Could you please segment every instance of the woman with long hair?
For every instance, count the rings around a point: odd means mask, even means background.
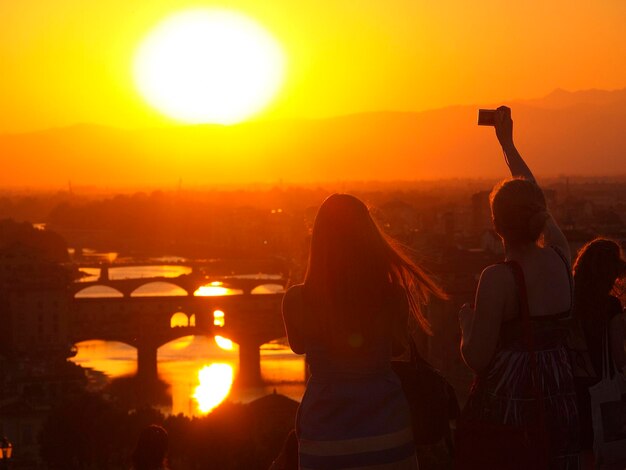
[[[593,439],[590,398],[588,389],[599,381],[602,376],[602,358],[607,338],[609,342],[609,371],[612,377],[616,371],[621,372],[626,364],[624,349],[624,324],[620,300],[615,296],[620,294],[618,282],[626,276],[626,262],[622,256],[621,248],[615,241],[603,238],[596,238],[581,248],[574,264],[575,294],[575,315],[578,327],[577,331],[582,331],[586,350],[574,355],[576,374],[576,382],[581,420],[583,449],[588,453],[592,450]]]
[[[508,107],[499,107],[495,114],[495,130],[513,178],[502,182],[493,189],[490,199],[494,227],[504,243],[505,262],[488,266],[481,274],[476,294],[474,306],[464,305],[459,314],[462,336],[461,351],[466,364],[475,372],[475,380],[460,421],[458,448],[463,458],[456,462],[459,468],[554,468],[563,469],[578,468],[578,419],[572,373],[566,346],[573,295],[568,242],[548,211],[545,196],[513,143],[513,122]]]
[[[343,468],[376,468],[417,469],[408,405],[398,378],[391,369],[392,345],[408,346],[408,321],[411,314],[426,331],[430,328],[421,310],[430,296],[445,297],[444,292],[425,272],[405,255],[377,226],[364,203],[348,194],[333,194],[323,202],[314,222],[307,273],[303,284],[292,286],[283,299],[283,314],[290,346],[296,354],[305,354],[311,374],[297,417],[296,430],[299,442],[300,468],[314,469]]]

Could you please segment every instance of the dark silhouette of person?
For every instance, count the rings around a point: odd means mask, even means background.
[[[139,436],[138,441],[132,455],[132,470],[168,470],[166,459],[169,441],[168,435],[166,431],[163,427],[156,425],[150,425],[143,429]]]
[[[621,248],[615,241],[603,238],[595,238],[580,249],[574,265],[575,295],[575,313],[577,330],[583,339],[582,348],[574,348],[573,360],[576,388],[579,399],[582,433],[582,443],[586,456],[590,461],[593,442],[593,436],[589,388],[597,383],[602,376],[602,358],[607,338],[609,342],[609,373],[613,376],[616,371],[621,373],[626,363],[624,348],[625,326],[621,303],[615,295],[616,283],[626,275],[626,262],[622,256]]]
[[[462,413],[462,421],[489,423],[496,425],[527,426],[537,420],[538,413],[545,416],[546,450],[543,460],[549,460],[550,468],[579,468],[579,424],[573,380],[566,344],[572,306],[573,293],[568,242],[547,208],[545,196],[513,143],[513,123],[509,107],[499,107],[495,113],[495,131],[513,178],[496,185],[490,196],[493,224],[504,245],[506,262],[489,266],[481,273],[474,305],[465,304],[459,313],[462,335],[461,352],[466,363],[474,372],[476,377],[466,406]],[[524,455],[524,439],[519,439],[519,446],[512,450],[500,468],[512,468]],[[522,315],[526,302],[530,316],[530,334],[526,334]],[[482,453],[484,458],[495,458],[503,452],[486,444],[487,452]],[[527,347],[528,336],[532,337],[535,353],[530,353]],[[543,414],[538,410],[545,405]]]
[[[417,465],[408,405],[399,380],[391,368],[393,343],[408,347],[408,321],[411,313],[426,330],[429,326],[420,309],[430,295],[445,296],[437,284],[418,266],[397,248],[392,240],[382,233],[362,201],[348,194],[332,194],[322,204],[314,221],[307,272],[304,283],[290,287],[283,300],[283,315],[291,349],[298,354],[305,354],[311,373],[297,416],[296,428],[299,444],[299,467],[309,469],[370,468],[416,469]]]

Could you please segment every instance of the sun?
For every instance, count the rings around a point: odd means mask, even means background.
[[[192,9],[175,14],[165,19],[152,30],[141,43],[134,58],[134,78],[139,91],[148,103],[167,116],[186,123],[206,123],[233,124],[244,120],[257,113],[267,106],[276,95],[284,79],[285,57],[280,44],[262,27],[250,18],[232,11],[215,9]]]

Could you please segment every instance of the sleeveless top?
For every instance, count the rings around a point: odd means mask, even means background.
[[[553,463],[552,467],[562,469],[579,469],[580,434],[577,401],[566,343],[571,319],[571,308],[566,311],[551,315],[530,317],[536,364],[538,387],[533,388],[532,379],[531,355],[526,349],[522,325],[520,316],[502,322],[498,345],[490,364],[484,372],[477,376],[472,386],[469,398],[463,413],[465,419],[503,424],[520,425],[532,423],[536,418],[537,402],[534,390],[539,389],[544,409],[547,432],[551,445]],[[518,300],[523,294],[516,282]],[[572,283],[571,273],[567,267],[571,287]]]
[[[316,341],[309,337],[305,342],[306,358],[311,373],[304,396],[297,413],[296,430],[299,442],[300,469],[361,468],[387,468],[416,470],[417,466],[408,405],[399,380],[391,368],[392,338],[391,326],[387,325],[375,334],[364,337],[357,332],[345,335],[345,342],[355,352],[348,354],[335,354],[327,341]]]

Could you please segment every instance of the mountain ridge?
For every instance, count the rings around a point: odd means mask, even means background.
[[[319,119],[297,119],[247,122],[232,126],[209,125],[175,126],[164,128],[129,129],[87,124],[16,134],[0,134],[0,152],[9,171],[0,172],[0,184],[7,186],[61,184],[69,179],[84,184],[114,186],[141,184],[159,185],[178,177],[193,184],[264,182],[282,180],[295,183],[357,179],[361,180],[428,179],[459,177],[489,177],[507,176],[493,129],[476,127],[477,106],[456,105],[448,107],[417,112],[382,111],[352,114]],[[551,176],[561,174],[605,175],[626,173],[626,159],[622,156],[626,143],[626,88],[618,90],[584,90],[577,92],[556,90],[540,100],[512,100],[516,142],[537,175]]]

